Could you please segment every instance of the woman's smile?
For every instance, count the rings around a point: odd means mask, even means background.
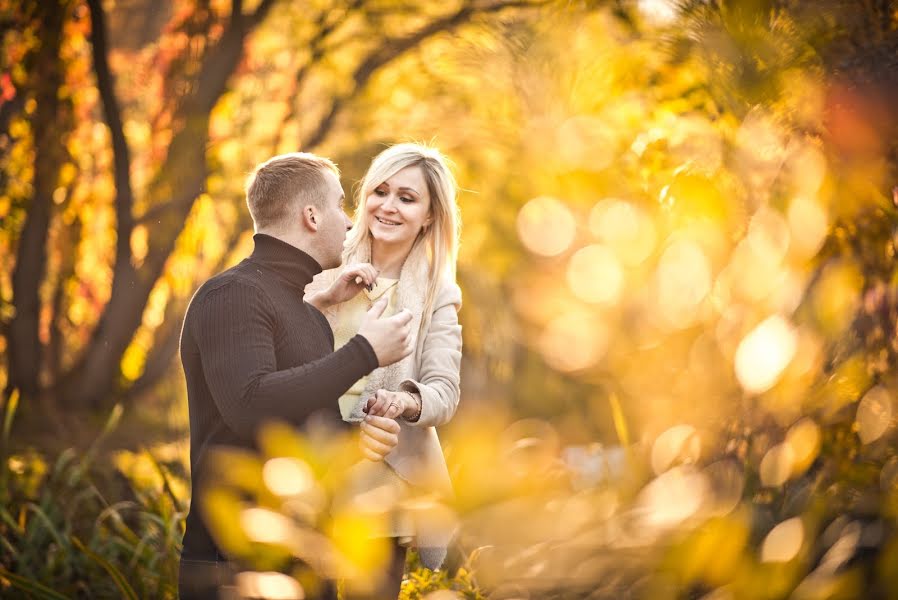
[[[383,217],[375,216],[375,219],[379,222],[385,225],[390,226],[397,226],[402,224],[402,223],[390,220],[387,219]]]

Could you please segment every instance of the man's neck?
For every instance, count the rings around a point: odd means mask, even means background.
[[[269,229],[256,229],[254,233],[263,234],[272,237],[297,248],[304,251],[307,251],[299,236],[295,233],[286,233]]]
[[[292,246],[304,252],[320,263],[319,258],[309,242],[308,238],[299,233],[294,232],[288,233],[264,229],[258,229],[254,232],[272,237]]]

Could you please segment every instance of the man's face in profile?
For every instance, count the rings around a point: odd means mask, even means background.
[[[318,244],[320,249],[321,265],[323,269],[331,269],[340,265],[343,246],[347,232],[352,224],[343,209],[345,196],[338,177],[331,170],[325,170],[324,175],[327,183],[325,200],[318,231]]]

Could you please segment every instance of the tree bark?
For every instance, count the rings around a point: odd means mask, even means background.
[[[139,397],[151,389],[165,377],[173,363],[178,352],[181,332],[181,320],[188,304],[189,298],[171,297],[167,303],[163,322],[155,333],[152,347],[147,356],[143,373],[126,392],[127,398],[131,399]],[[230,249],[235,246],[243,232],[253,225],[247,214],[243,213],[224,245],[225,251],[209,272],[216,274],[223,270],[231,257]]]
[[[194,91],[182,104],[175,122],[180,124],[180,128],[173,138],[166,159],[149,187],[150,206],[165,205],[165,209],[156,213],[155,222],[147,223],[153,243],[140,268],[133,270],[133,276],[114,278],[112,293],[84,354],[73,369],[57,383],[57,391],[68,407],[101,408],[110,403],[119,386],[121,360],[135,333],[141,324],[143,312],[155,283],[162,274],[196,198],[204,191],[206,176],[205,150],[207,141],[210,112],[226,89],[228,80],[242,60],[245,37],[262,21],[273,4],[273,0],[264,0],[252,15],[234,14],[227,29],[218,43],[209,51],[198,75]]]
[[[38,2],[39,37],[42,41],[34,64],[34,83],[36,107],[32,122],[34,150],[33,193],[19,242],[12,279],[15,314],[9,325],[9,389],[18,388],[24,397],[33,397],[39,390],[42,349],[39,336],[40,298],[40,286],[46,275],[47,257],[47,242],[53,204],[53,192],[57,186],[59,171],[65,157],[65,132],[60,125],[67,121],[59,117],[63,104],[58,95],[63,82],[63,67],[60,56],[63,24],[68,12],[68,4]]]
[[[94,68],[106,122],[110,132],[113,154],[114,178],[116,194],[115,203],[117,243],[113,276],[112,297],[116,297],[116,291],[124,285],[129,286],[134,277],[134,269],[131,263],[132,255],[130,245],[130,240],[133,229],[133,218],[132,209],[134,198],[130,174],[131,163],[130,152],[123,130],[121,114],[115,92],[115,81],[108,64],[107,38],[104,13],[100,0],[87,0],[91,16],[91,40]]]

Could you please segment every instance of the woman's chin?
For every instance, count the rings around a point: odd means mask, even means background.
[[[405,236],[401,235],[400,232],[385,232],[376,230],[372,230],[372,238],[374,242],[384,244],[400,244],[407,243],[408,241]]]

